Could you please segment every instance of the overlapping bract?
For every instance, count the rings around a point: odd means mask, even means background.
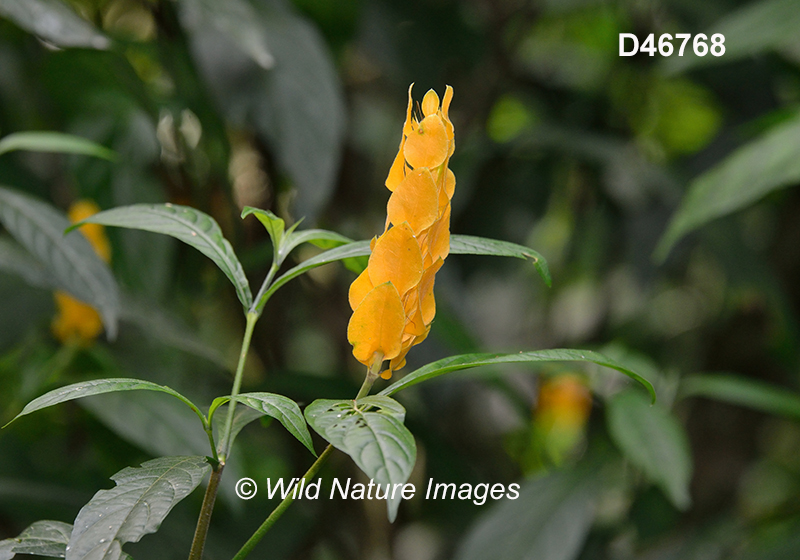
[[[443,100],[432,90],[427,92],[414,116],[410,87],[407,113],[399,150],[385,184],[392,193],[388,201],[385,233],[372,241],[368,267],[356,279],[350,287],[349,300],[354,313],[348,327],[348,337],[355,357],[370,368],[375,368],[384,360],[389,360],[389,368],[381,374],[388,379],[392,372],[404,366],[407,352],[427,336],[435,314],[433,289],[435,275],[449,253],[450,202],[455,188],[455,176],[447,166],[454,149],[454,130],[448,114],[454,90],[448,85]]]

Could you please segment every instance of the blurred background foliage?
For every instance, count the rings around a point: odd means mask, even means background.
[[[250,279],[259,282],[270,264],[270,243],[258,222],[237,218],[244,204],[270,209],[284,218],[366,239],[382,230],[388,194],[382,185],[397,149],[409,82],[417,95],[452,84],[457,147],[451,166],[458,178],[451,231],[525,243],[548,258],[555,282],[548,290],[529,265],[484,257],[451,256],[436,282],[438,311],[431,338],[409,355],[409,369],[456,352],[596,347],[650,378],[660,394],[654,408],[625,382],[572,366],[486,370],[414,388],[400,395],[420,451],[412,482],[505,483],[526,479],[519,500],[476,506],[472,502],[412,499],[389,526],[382,503],[329,500],[296,503],[257,551],[258,557],[307,559],[692,560],[784,560],[800,556],[800,400],[796,397],[800,372],[800,190],[787,188],[800,183],[800,3],[795,0],[619,0],[293,0],[0,0],[0,138],[18,131],[53,130],[82,136],[115,150],[116,161],[33,152],[0,154],[0,184],[37,196],[66,211],[76,200],[91,199],[102,208],[139,202],[185,203],[214,215],[241,256]],[[111,264],[125,294],[118,339],[62,343],[52,334],[53,294],[0,272],[0,423],[10,420],[28,400],[56,386],[93,377],[136,377],[167,384],[202,403],[228,391],[244,324],[237,297],[220,272],[200,254],[161,235],[111,229]],[[205,436],[182,405],[161,395],[132,393],[95,397],[36,413],[0,432],[0,538],[14,536],[36,519],[73,520],[80,507],[120,469],[160,455],[207,454]],[[282,393],[304,404],[317,397],[348,398],[364,375],[346,343],[347,287],[355,275],[331,264],[284,288],[258,323],[244,389]],[[244,430],[212,523],[207,558],[230,558],[272,507],[264,492],[249,502],[236,501],[231,486],[237,478],[299,477],[311,461],[301,444],[264,422]],[[726,52],[722,57],[618,55],[618,33],[724,33]],[[129,548],[134,558],[180,558],[187,555],[200,495],[178,505],[158,533]],[[323,472],[323,478],[362,476],[339,454]]]

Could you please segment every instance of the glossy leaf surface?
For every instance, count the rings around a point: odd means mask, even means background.
[[[387,397],[373,396],[363,398],[356,401],[319,399],[310,404],[305,411],[305,416],[312,428],[335,447],[349,455],[366,475],[380,485],[406,483],[416,462],[416,447],[413,436],[404,425],[405,410],[399,403]],[[399,494],[386,501],[390,521],[394,521],[401,498]]]
[[[23,409],[12,421],[38,410],[75,399],[113,392],[139,390],[157,391],[169,394],[179,399],[190,406],[199,416],[203,417],[195,405],[181,394],[168,387],[142,380],[123,378],[91,380],[65,386],[51,391],[29,402]]]
[[[235,287],[238,298],[245,308],[249,308],[252,302],[252,294],[242,266],[228,241],[224,237],[219,226],[212,217],[194,208],[169,204],[138,204],[110,209],[92,216],[80,223],[97,223],[109,226],[123,227],[160,233],[176,238],[193,247],[211,259],[222,271]]]
[[[112,478],[116,483],[116,488],[98,491],[90,501],[78,513],[66,552],[66,560],[87,560],[92,559],[117,560],[123,557],[122,544],[139,541],[142,536],[156,531],[173,507],[192,492],[200,483],[210,469],[205,457],[185,456],[181,457],[164,457],[145,462],[139,468],[128,467],[115,474]]]
[[[237,403],[241,403],[260,414],[269,416],[277,420],[314,455],[316,455],[309,431],[306,426],[306,422],[298,405],[292,400],[284,396],[265,392],[240,393],[235,399]],[[214,401],[210,413],[223,404],[230,401],[230,397],[222,397]],[[238,427],[239,431],[247,423],[255,418],[249,415],[242,418],[242,422]]]
[[[0,541],[0,560],[9,560],[17,554],[25,554],[61,558],[65,557],[65,550],[72,531],[72,525],[56,521],[45,520],[34,522],[16,537]]]
[[[654,403],[656,396],[655,391],[651,383],[642,376],[609,358],[597,352],[582,350],[562,349],[545,350],[507,354],[467,354],[454,356],[433,362],[408,374],[379,393],[388,396],[399,391],[447,373],[464,370],[481,366],[516,363],[538,363],[568,361],[575,361],[592,363],[615,370],[626,375],[641,384],[649,393]]]

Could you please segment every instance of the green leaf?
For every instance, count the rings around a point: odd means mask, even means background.
[[[297,404],[292,400],[284,396],[265,392],[242,393],[233,399],[263,414],[276,419],[296,438],[316,456],[310,434],[307,429],[304,417]],[[209,413],[211,414],[217,407],[229,401],[231,397],[222,397],[215,400]]]
[[[467,235],[452,235],[450,241],[450,254],[468,254],[513,257],[532,261],[535,268],[548,287],[552,284],[549,268],[544,257],[534,250],[524,246],[508,242]]]
[[[426,365],[405,376],[380,392],[379,394],[388,396],[421,382],[426,381],[447,373],[481,366],[514,363],[531,363],[573,361],[579,361],[592,363],[621,372],[642,385],[646,388],[654,403],[656,398],[655,390],[650,382],[638,374],[604,355],[594,351],[567,349],[551,349],[545,350],[504,354],[481,353],[452,356]]]
[[[15,538],[11,538],[0,541],[0,560],[9,560],[17,554],[28,554],[48,557],[63,558],[65,554],[65,550],[73,527],[69,524],[56,521],[44,520],[34,522]]]
[[[472,236],[456,235],[450,235],[451,254],[469,254],[493,256],[507,256],[525,259],[532,259],[537,270],[547,284],[550,285],[550,276],[547,264],[543,257],[531,249],[511,243]],[[370,241],[353,241],[322,253],[304,261],[278,277],[257,303],[260,311],[266,302],[278,289],[291,280],[313,269],[337,261],[370,255]]]
[[[743,406],[778,416],[782,416],[795,420],[800,420],[800,394],[760,381],[730,374],[716,374],[712,375],[696,375],[685,378],[680,385],[680,397],[705,397]]]
[[[92,156],[112,161],[116,159],[116,153],[105,147],[83,138],[59,132],[43,131],[30,131],[11,134],[0,140],[0,155],[10,151],[21,150],[86,155]]]
[[[265,69],[271,69],[275,62],[267,43],[267,37],[252,6],[244,0],[228,0],[223,3],[213,0],[181,0],[183,21],[191,22],[195,25],[201,24],[214,27],[227,37],[260,66]]]
[[[252,214],[260,221],[267,231],[272,241],[274,253],[277,260],[282,245],[285,231],[285,224],[284,220],[280,218],[270,211],[246,206],[242,209],[241,218],[243,219]]]
[[[242,267],[229,242],[225,239],[219,226],[212,217],[194,208],[166,203],[168,204],[137,204],[115,208],[98,213],[71,228],[79,227],[82,223],[97,223],[109,226],[115,226],[148,231],[169,235],[195,248],[208,257],[218,266],[234,285],[238,297],[244,308],[249,308],[252,303],[252,296],[248,282]]]
[[[687,43],[683,57],[673,56],[665,58],[663,63],[666,73],[684,72],[689,69],[716,64],[728,64],[732,61],[748,58],[773,50],[791,46],[797,41],[797,30],[800,26],[800,12],[797,8],[796,0],[767,0],[758,2],[750,2],[727,14],[704,33],[708,36],[706,43],[711,46],[711,35],[719,33],[725,37],[725,52],[723,56],[717,57],[709,53],[702,57],[695,55],[691,42]]]
[[[745,208],[774,190],[800,182],[800,117],[777,126],[761,137],[740,148],[722,162],[693,181],[676,214],[672,219],[666,232],[659,242],[654,257],[662,262],[676,242],[689,232],[712,220]]]
[[[393,399],[380,396],[364,397],[356,401],[350,400],[345,401],[320,399],[313,402],[305,410],[305,416],[312,428],[335,447],[348,454],[365,474],[377,484],[384,485],[406,484],[416,460],[416,447],[413,436],[404,425],[405,409]],[[394,522],[401,499],[399,493],[387,500],[389,520]]]
[[[315,27],[306,20],[298,16],[283,3],[262,2],[259,24],[266,35],[270,49],[276,60],[274,68],[264,75],[264,83],[253,109],[256,125],[275,151],[278,165],[287,173],[298,192],[296,199],[296,214],[314,219],[333,193],[338,172],[346,128],[346,108],[341,85],[329,48]]]
[[[48,289],[52,289],[56,287],[54,283],[51,279],[46,268],[38,260],[25,250],[18,244],[6,236],[0,237],[0,270],[19,276],[32,286]]]
[[[13,418],[6,426],[20,417],[45,408],[58,404],[80,398],[107,393],[123,391],[144,390],[162,392],[174,396],[186,404],[205,422],[205,417],[191,401],[176,391],[168,387],[142,380],[126,378],[91,380],[73,384],[53,390],[29,402],[18,415]]]
[[[306,260],[286,272],[277,278],[256,304],[257,311],[260,312],[270,297],[281,287],[291,280],[317,267],[348,258],[369,255],[369,241],[356,241],[324,252]]]
[[[283,252],[287,255],[295,248],[303,243],[310,243],[318,248],[328,249],[351,243],[352,240],[335,232],[321,229],[308,229],[290,233],[284,243]]]
[[[660,487],[673,504],[678,508],[684,510],[688,508],[691,502],[689,491],[692,467],[688,438],[680,423],[670,414],[669,410],[659,404],[652,405],[640,394],[627,390],[619,393],[607,401],[607,426],[612,439],[627,458],[635,465],[640,468],[649,479]]]
[[[88,22],[80,17],[64,3],[58,0],[0,0],[0,15],[4,16],[13,21],[20,27],[59,47],[83,47],[97,49],[109,49],[111,41]]]
[[[457,560],[483,560],[493,558],[500,560],[574,560],[579,555],[593,522],[598,483],[596,473],[587,469],[579,471],[561,471],[523,483],[517,499],[503,499],[482,516],[470,530],[453,557]]]
[[[264,416],[264,413],[246,406],[237,408],[233,420],[229,445],[224,436],[224,431],[225,415],[221,414],[212,415],[212,425],[217,439],[217,450],[229,449],[233,447],[233,443],[241,430],[247,425],[253,421]],[[221,397],[214,400],[211,406],[212,410],[229,401],[229,397]]]
[[[66,216],[47,203],[12,190],[0,187],[0,221],[12,236],[44,265],[56,285],[99,310],[109,337],[113,339],[116,335],[120,303],[117,284],[109,268],[96,254],[90,243],[81,235],[64,236],[64,230],[71,225]]]
[[[143,463],[140,468],[127,467],[111,477],[116,483],[116,488],[99,491],[78,513],[67,549],[66,560],[86,560],[90,559],[117,560],[123,556],[122,545],[129,542],[137,542],[146,534],[155,532],[174,506],[192,492],[200,483],[210,469],[205,457],[186,456],[182,457],[162,457]]]

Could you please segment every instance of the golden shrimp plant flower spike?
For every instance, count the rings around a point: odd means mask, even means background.
[[[434,278],[449,253],[450,239],[450,203],[455,187],[455,177],[448,166],[455,147],[453,126],[449,118],[449,108],[453,93],[452,87],[447,86],[442,101],[434,90],[429,90],[415,112],[412,100],[413,83],[408,92],[408,106],[399,150],[385,183],[391,194],[387,206],[387,219],[384,233],[372,241],[368,266],[350,286],[349,301],[354,312],[348,326],[348,339],[353,346],[354,357],[376,373],[386,359],[390,365],[381,375],[388,380],[393,371],[404,367],[409,349],[426,338],[435,314]]]

